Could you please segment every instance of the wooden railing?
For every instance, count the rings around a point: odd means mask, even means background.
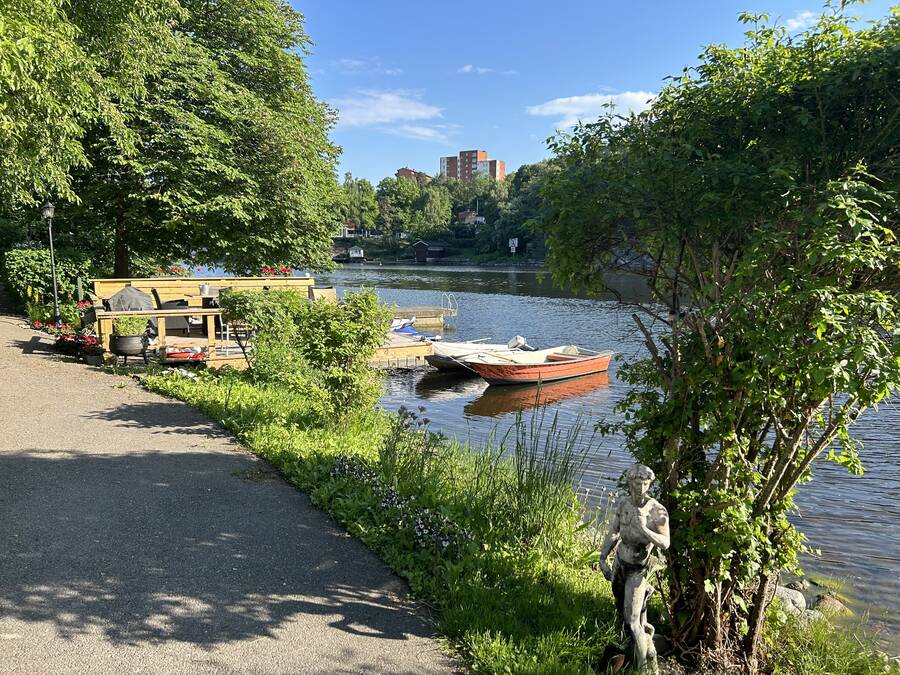
[[[198,307],[201,303],[200,297],[189,297],[197,295],[201,284],[216,288],[260,289],[265,288],[294,288],[308,295],[310,287],[314,286],[314,279],[310,277],[280,276],[267,276],[265,277],[160,277],[113,279],[92,279],[93,291],[96,296],[107,299],[126,286],[131,286],[149,294],[155,287],[162,302],[178,299],[187,299],[190,305]]]
[[[158,333],[157,344],[164,356],[166,344],[166,317],[203,317],[206,325],[206,333],[207,361],[212,361],[217,359],[216,317],[220,317],[221,326],[221,308],[206,309],[185,307],[180,309],[162,309],[140,310],[114,311],[96,310],[97,326],[97,332],[103,348],[105,358],[111,357],[110,344],[114,320],[120,317],[144,317],[156,319]]]

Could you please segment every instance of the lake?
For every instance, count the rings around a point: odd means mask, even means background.
[[[861,477],[850,476],[841,467],[819,461],[813,482],[801,487],[796,499],[798,511],[792,519],[821,555],[803,558],[807,574],[831,577],[846,582],[854,611],[869,613],[872,626],[885,629],[883,639],[894,647],[900,646],[900,465],[900,405],[895,401],[862,415],[854,433],[865,444],[861,454],[867,472]],[[611,349],[624,359],[643,355],[643,346],[630,312],[611,301],[586,299],[553,287],[548,276],[529,270],[502,270],[479,268],[445,268],[350,266],[317,277],[317,283],[334,285],[340,290],[372,287],[384,301],[402,306],[440,305],[442,292],[452,292],[459,304],[459,315],[448,323],[443,335],[450,340],[488,339],[502,343],[520,334],[536,347],[572,344],[598,350]],[[501,435],[513,424],[517,411],[533,406],[535,390],[488,387],[481,379],[427,371],[391,374],[381,405],[393,411],[401,405],[424,405],[433,430],[478,444],[494,433]],[[615,359],[608,373],[545,386],[542,391],[550,416],[555,415],[566,426],[587,422],[588,430],[597,420],[613,420],[615,406],[626,390],[616,377],[619,361]],[[605,437],[592,444],[582,486],[590,504],[598,503],[632,461],[620,437]],[[627,278],[620,280],[620,291],[639,292],[639,281]]]

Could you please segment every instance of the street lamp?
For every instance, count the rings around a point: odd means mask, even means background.
[[[41,218],[48,223],[49,242],[50,248],[51,266],[54,306],[54,324],[58,329],[62,324],[59,305],[55,259],[52,230],[52,222],[54,214],[54,205],[48,201],[46,204],[41,207]]]

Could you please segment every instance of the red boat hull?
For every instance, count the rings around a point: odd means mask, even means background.
[[[531,364],[488,364],[468,362],[466,365],[476,372],[491,385],[523,384],[533,384],[541,382],[550,382],[607,371],[613,352],[606,352],[595,356],[579,357],[569,360]]]

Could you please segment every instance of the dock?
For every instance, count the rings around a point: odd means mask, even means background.
[[[425,358],[433,353],[432,343],[414,339],[407,335],[390,332],[384,345],[377,350],[370,363],[374,367],[382,369],[415,369],[427,366]]]
[[[457,311],[455,308],[426,306],[412,306],[414,307],[395,308],[394,313],[394,318],[399,319],[414,319],[413,325],[418,328],[443,328],[445,319],[457,316]]]
[[[453,293],[446,292],[442,293],[440,306],[428,306],[394,307],[394,319],[413,319],[413,325],[417,328],[443,328],[446,319],[456,317],[458,313],[458,303]]]

